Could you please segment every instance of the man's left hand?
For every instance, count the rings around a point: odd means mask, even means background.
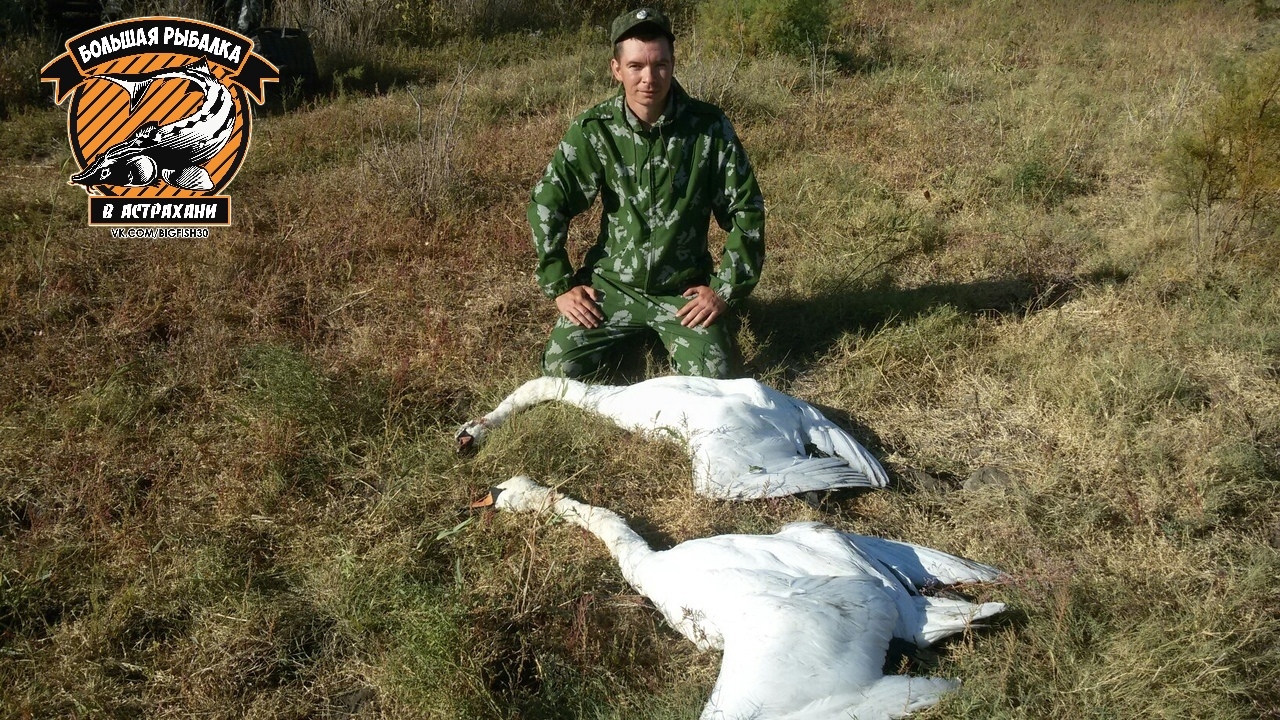
[[[681,319],[681,324],[686,327],[708,327],[729,308],[726,301],[722,298],[707,285],[689,287],[681,296],[691,299],[684,306],[677,311],[676,316]]]

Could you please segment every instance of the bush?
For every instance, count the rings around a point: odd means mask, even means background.
[[[1203,108],[1191,127],[1177,134],[1163,159],[1167,189],[1174,197],[1177,205],[1195,214],[1197,240],[1206,244],[1214,257],[1246,247],[1268,237],[1274,239],[1280,219],[1280,47],[1233,66],[1222,78],[1219,96]]]
[[[572,29],[584,23],[607,27],[613,18],[633,7],[633,3],[623,0],[587,0],[576,3],[567,3],[556,0],[395,0],[401,36],[411,41],[422,43],[460,36],[486,37],[506,32]],[[679,24],[688,13],[692,0],[670,0],[657,4],[677,22],[676,33],[680,34]]]
[[[0,120],[7,119],[10,113],[17,111],[24,107],[37,105],[43,97],[51,92],[52,86],[42,86],[39,80],[39,69],[57,54],[56,45],[48,40],[31,36],[14,36],[0,43]]]
[[[828,0],[708,0],[702,4],[697,19],[697,32],[710,51],[725,54],[742,54],[750,56],[776,52],[805,58],[817,48],[828,44],[832,20],[832,2]]]
[[[381,179],[386,185],[386,193],[411,208],[419,216],[432,218],[451,192],[458,188],[457,173],[454,164],[456,147],[460,134],[457,122],[471,70],[461,69],[438,102],[423,102],[418,88],[406,87],[406,92],[417,108],[418,118],[414,137],[406,142],[398,142],[384,133],[364,154],[372,176]],[[432,108],[431,115],[423,118],[424,108]]]
[[[1090,164],[1081,148],[1070,148],[1063,157],[1046,147],[1038,145],[1029,149],[1025,155],[1011,163],[1000,168],[993,179],[1002,193],[1017,201],[1047,209],[1053,209],[1072,197],[1088,194],[1096,190],[1100,173],[1098,169]]]
[[[274,4],[269,22],[288,27],[302,27],[306,29],[318,57],[337,55],[359,58],[376,57],[385,41],[396,31],[398,19],[396,3],[391,0],[277,0]]]
[[[31,34],[36,30],[39,20],[43,20],[40,4],[34,0],[10,0],[5,3],[0,3],[0,38],[4,38],[5,42],[0,45],[6,45],[17,36]]]

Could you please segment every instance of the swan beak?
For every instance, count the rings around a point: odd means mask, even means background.
[[[488,507],[492,507],[496,502],[498,495],[502,492],[501,488],[494,487],[490,489],[487,494],[471,503],[470,508],[477,509]]]
[[[474,437],[470,434],[464,431],[460,431],[456,437],[457,443],[456,453],[461,454],[469,454],[475,450],[474,441]]]
[[[455,439],[457,443],[456,453],[461,454],[470,454],[478,449],[478,444],[474,435],[467,430],[472,427],[479,428],[487,423],[487,417],[481,417],[462,427],[455,434]]]

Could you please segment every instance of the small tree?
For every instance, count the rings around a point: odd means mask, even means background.
[[[1213,257],[1232,252],[1273,236],[1280,218],[1280,49],[1273,49],[1235,67],[1222,79],[1219,96],[1202,110],[1192,127],[1176,135],[1163,160],[1167,186],[1178,203],[1195,214],[1197,242],[1208,245]]]

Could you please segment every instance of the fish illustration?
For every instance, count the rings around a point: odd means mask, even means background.
[[[184,66],[142,74],[101,74],[94,77],[112,82],[129,92],[130,113],[137,109],[152,83],[165,79],[185,79],[198,87],[204,95],[203,103],[193,114],[163,125],[153,121],[144,123],[127,139],[99,154],[86,169],[70,178],[70,183],[89,187],[104,185],[134,187],[154,185],[162,180],[172,186],[188,190],[209,191],[214,185],[209,173],[201,166],[216,155],[230,140],[236,118],[236,107],[231,92],[212,75],[206,58]]]

